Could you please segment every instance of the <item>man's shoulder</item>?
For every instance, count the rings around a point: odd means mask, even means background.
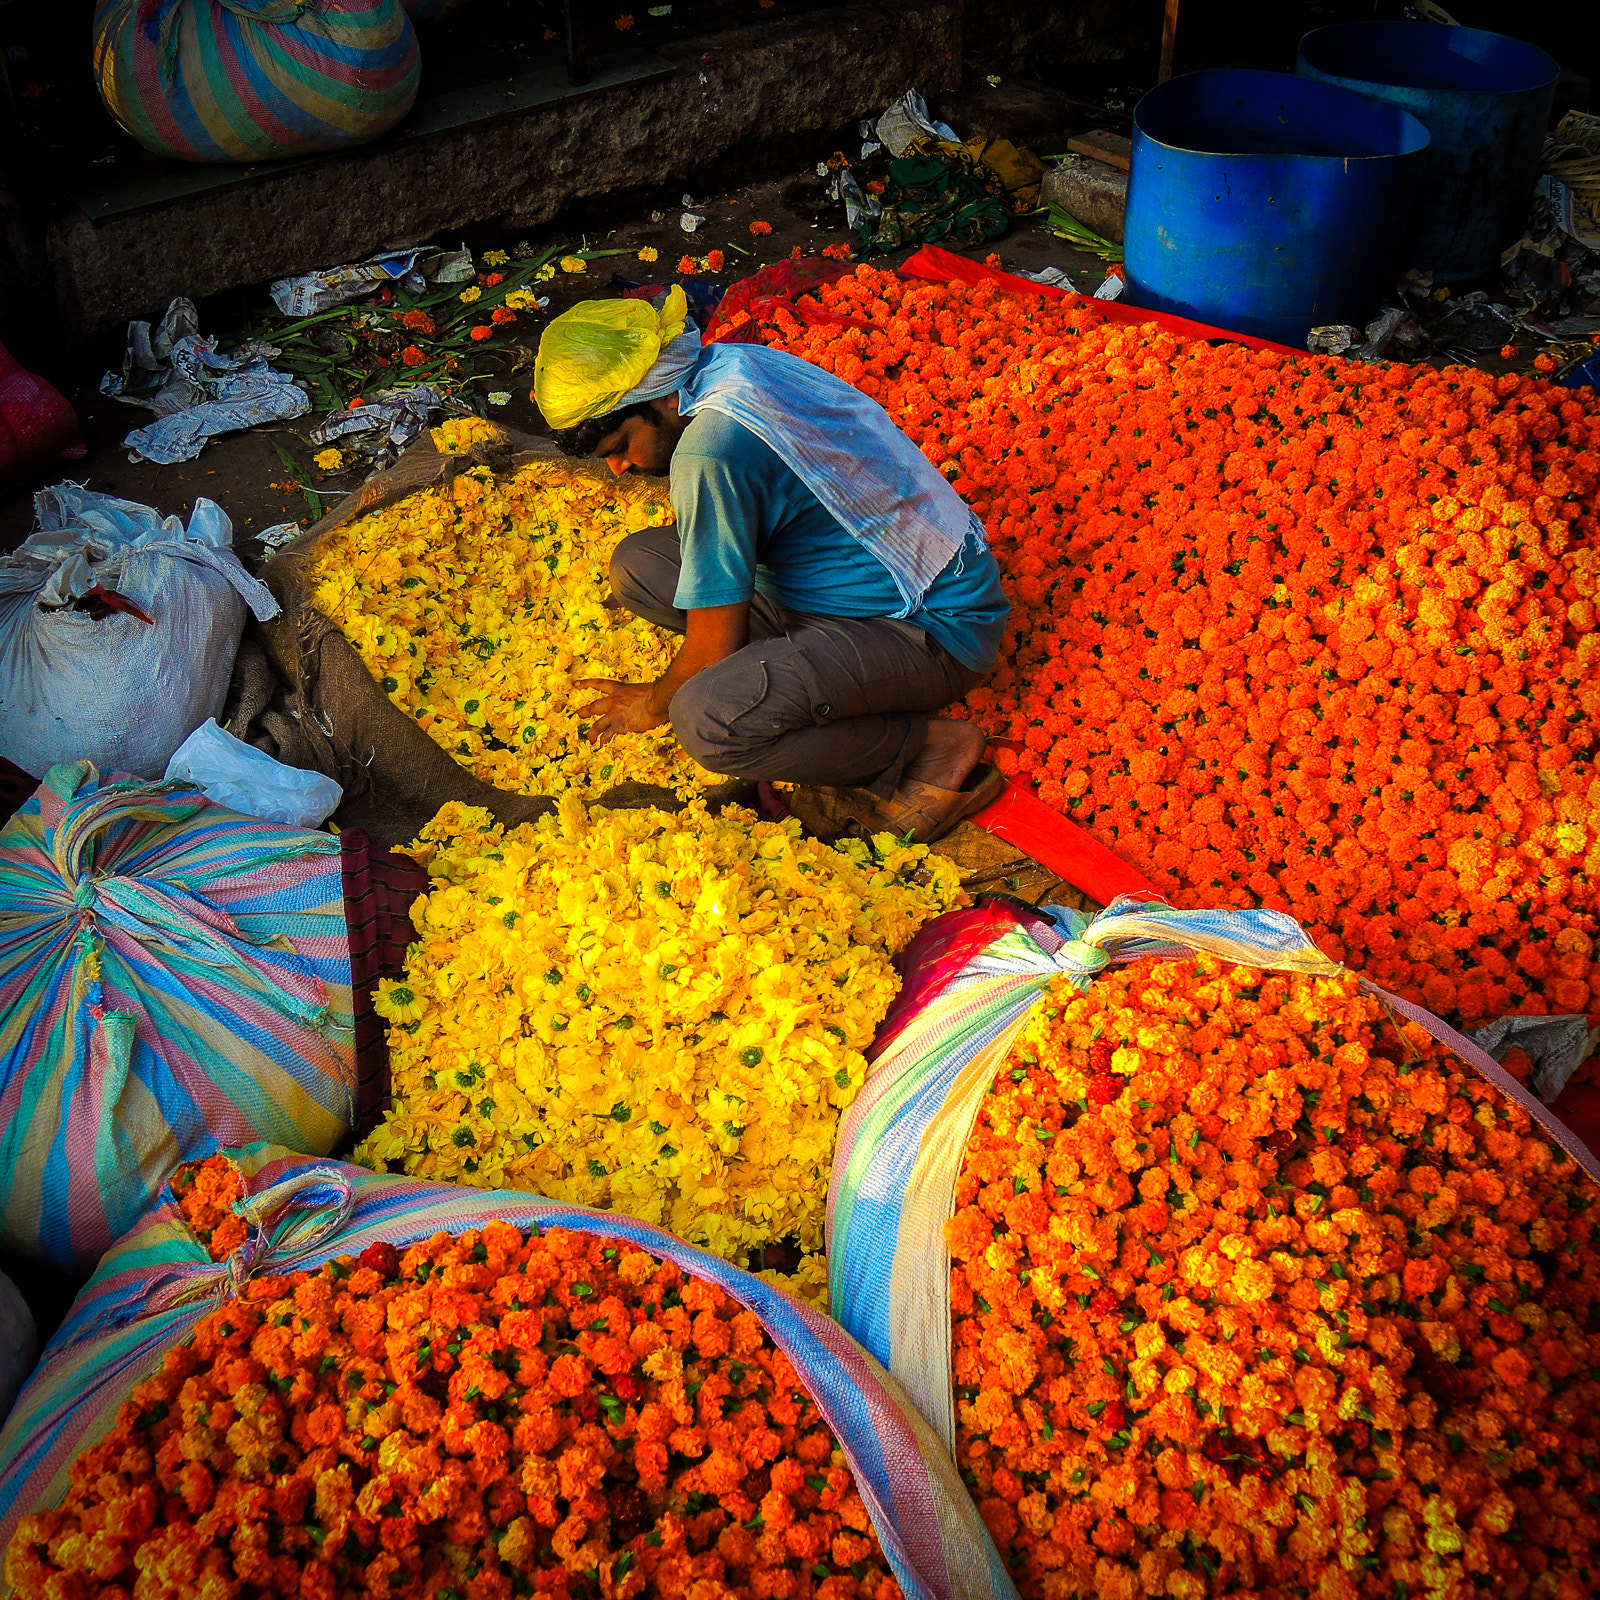
[[[681,454],[686,462],[695,458],[729,464],[750,471],[770,470],[772,463],[782,463],[769,445],[747,426],[726,412],[706,408],[696,412],[685,431],[673,456],[675,463]]]

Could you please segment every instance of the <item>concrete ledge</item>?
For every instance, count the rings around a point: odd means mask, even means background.
[[[1083,155],[1067,154],[1058,167],[1047,172],[1041,186],[1041,202],[1054,204],[1106,239],[1118,243],[1123,243],[1129,173]]]
[[[516,227],[533,228],[586,199],[712,173],[719,158],[738,147],[832,128],[879,109],[911,85],[930,95],[959,85],[962,0],[887,0],[724,33],[660,52],[674,67],[670,75],[426,134],[405,135],[262,175],[232,188],[189,195],[98,222],[65,205],[50,218],[47,240],[64,331],[73,338],[160,312],[176,294],[206,295],[419,242],[441,231],[504,218]]]

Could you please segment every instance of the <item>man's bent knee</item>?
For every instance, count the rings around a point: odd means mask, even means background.
[[[737,695],[729,696],[730,684],[715,682],[716,674],[708,672],[698,675],[676,693],[669,707],[670,722],[682,748],[706,770],[727,776],[742,777],[761,776],[759,769],[778,735],[776,728],[767,734],[756,733],[742,723]]]

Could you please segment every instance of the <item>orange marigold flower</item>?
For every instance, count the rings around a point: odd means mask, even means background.
[[[400,358],[405,365],[414,366],[423,364],[427,359],[426,353],[419,347],[414,345],[409,345],[400,350]]]
[[[400,320],[404,326],[417,330],[425,334],[432,334],[435,330],[435,321],[425,310],[413,309],[404,313]]]
[[[699,270],[698,259],[686,254],[681,257],[676,269],[680,275],[691,275]]]
[[[496,324],[507,324],[517,321],[517,316],[515,312],[503,306],[495,309],[491,314],[491,321]]]
[[[529,1237],[500,1222],[451,1238],[441,1234],[403,1250],[380,1241],[315,1273],[254,1279],[243,1295],[209,1312],[73,1464],[63,1502],[45,1516],[22,1519],[5,1571],[20,1600],[126,1591],[119,1574],[174,1590],[337,1596],[396,1586],[406,1573],[470,1574],[461,1591],[480,1600],[509,1600],[514,1587],[555,1600],[579,1600],[571,1562],[615,1575],[617,1595],[684,1595],[709,1572],[733,1599],[898,1600],[899,1592],[833,1436],[789,1363],[751,1316],[719,1290],[645,1257],[643,1272],[622,1268],[635,1248],[556,1228]],[[180,1170],[172,1190],[190,1224],[202,1233],[243,1190],[235,1168],[219,1157]],[[633,1355],[693,1309],[694,1383],[680,1367],[660,1379]],[[350,1536],[366,1543],[359,1587],[325,1564],[329,1539],[341,1550]],[[675,1416],[697,1399],[703,1427],[675,1426]],[[831,1558],[851,1574],[819,1581],[816,1565]],[[523,1293],[545,1302],[539,1311],[507,1310]],[[772,1504],[766,1530],[753,1519]]]
[[[1348,971],[1327,979],[1265,972],[1203,956],[1145,959],[1101,974],[1084,994],[1060,978],[1022,1026],[980,1105],[947,1224],[957,1462],[1024,1600],[1062,1594],[1210,1596],[1238,1583],[1326,1594],[1326,1540],[1357,1540],[1373,1597],[1410,1583],[1424,1549],[1439,1588],[1470,1589],[1476,1562],[1504,1573],[1508,1595],[1581,1592],[1600,1545],[1600,1524],[1537,1522],[1600,1492],[1600,1425],[1584,1405],[1600,1360],[1593,1183],[1465,1063],[1410,1024],[1402,1037],[1380,1002]],[[1214,1588],[1175,1553],[1189,1543],[1217,1552]],[[1247,1508],[1278,1508],[1249,1542],[1234,1537]],[[1103,1073],[1127,1088],[1098,1109],[1087,1087]],[[1529,1465],[1509,1499],[1502,1468],[1517,1447]],[[1524,1545],[1549,1540],[1531,1571]]]
[[[760,219],[752,221],[749,225],[749,232],[755,236],[764,236],[772,234],[772,224]]]
[[[490,325],[479,325],[471,328],[469,336],[474,341],[482,341],[491,338],[495,329]]]

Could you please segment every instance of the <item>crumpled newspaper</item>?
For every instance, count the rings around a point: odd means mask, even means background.
[[[1392,359],[1406,360],[1420,345],[1423,338],[1415,316],[1408,308],[1388,306],[1381,309],[1376,320],[1368,324],[1365,330],[1365,342],[1349,352],[1351,359],[1369,363]]]
[[[863,190],[849,168],[839,168],[833,175],[829,190],[830,198],[845,205],[848,228],[855,230],[881,216],[882,206],[876,197]]]
[[[1345,355],[1362,341],[1362,333],[1356,326],[1347,324],[1316,326],[1310,329],[1307,344],[1308,352],[1336,355]]]
[[[197,310],[186,297],[174,299],[156,328],[143,320],[130,323],[121,373],[105,373],[99,392],[118,401],[154,410],[160,420],[131,432],[124,441],[132,461],[145,460],[164,465],[195,459],[208,439],[218,434],[298,417],[311,409],[311,400],[289,375],[271,368],[269,361],[279,353],[275,345],[248,342],[223,355],[217,352],[215,339],[199,335]]]
[[[1556,1100],[1579,1065],[1593,1049],[1587,1018],[1581,1015],[1515,1016],[1500,1018],[1468,1036],[1497,1061],[1515,1046],[1526,1052],[1533,1066],[1531,1085],[1536,1095],[1547,1104]]]
[[[353,409],[332,413],[311,431],[310,440],[321,445],[341,441],[361,457],[391,464],[422,432],[436,412],[447,407],[446,399],[431,385],[417,385],[409,388],[390,390]],[[468,408],[450,402],[450,409],[464,411]]]
[[[932,121],[926,102],[914,87],[889,106],[876,122],[877,141],[887,148],[893,157],[900,158],[915,139],[927,135],[952,142],[959,142],[959,135],[945,123]]]
[[[399,281],[412,293],[420,293],[430,283],[445,284],[470,281],[477,274],[470,251],[463,247],[451,252],[422,247],[381,253],[365,261],[317,271],[273,282],[269,291],[275,305],[283,314],[297,318],[309,316]]]

